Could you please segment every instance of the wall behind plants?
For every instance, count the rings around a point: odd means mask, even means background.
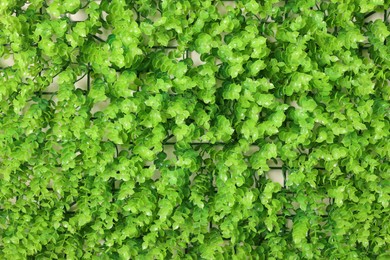
[[[0,0],[0,259],[389,259],[390,226],[389,107],[390,87],[389,0],[363,0],[317,1],[309,0],[269,1],[129,0],[96,1],[74,0],[32,1]]]

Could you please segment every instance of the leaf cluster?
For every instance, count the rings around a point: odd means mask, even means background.
[[[390,95],[389,0],[310,0],[268,1],[240,0],[233,3],[216,0],[104,0],[100,1],[84,0],[1,0],[0,8],[0,259],[381,259],[389,259],[390,226],[389,103]],[[270,176],[278,169],[284,181],[274,182]],[[379,14],[384,18],[372,21],[372,16]]]

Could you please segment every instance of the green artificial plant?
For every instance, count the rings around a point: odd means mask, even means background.
[[[0,259],[279,259],[390,259],[390,141],[390,91],[389,0],[242,0],[233,2],[204,0],[0,0]],[[283,173],[283,182],[272,181],[271,171]]]

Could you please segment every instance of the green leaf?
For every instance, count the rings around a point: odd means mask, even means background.
[[[223,95],[224,99],[231,100],[235,100],[239,99],[241,90],[241,86],[236,84],[227,84],[227,85],[224,89]]]
[[[118,249],[118,252],[121,259],[130,259],[130,247],[125,245],[122,246],[122,247]]]
[[[200,33],[195,41],[195,49],[198,53],[202,54],[205,53],[209,53],[212,47],[213,40],[211,36],[210,35],[205,33]]]
[[[262,70],[266,68],[266,63],[262,60],[258,60],[254,62],[250,65],[250,75],[255,76]]]
[[[95,103],[99,102],[104,101],[108,98],[107,97],[105,94],[105,85],[103,81],[101,80],[96,80],[96,81],[92,83],[90,93],[89,91],[89,96],[93,99]]]
[[[308,218],[303,217],[295,220],[294,221],[292,234],[293,240],[293,242],[299,246],[300,246],[306,242],[308,240],[306,239],[309,228]]]

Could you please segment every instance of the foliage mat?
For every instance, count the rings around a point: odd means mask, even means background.
[[[240,1],[182,0],[29,0],[0,0],[0,259],[348,259],[390,259],[389,247],[390,235],[389,99],[390,95],[389,0],[244,0]]]

